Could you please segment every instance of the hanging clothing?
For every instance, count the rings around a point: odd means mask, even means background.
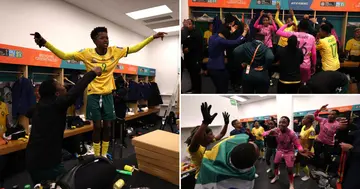
[[[126,102],[126,101],[128,97],[128,90],[129,90],[123,78],[122,77],[118,77],[115,81],[116,89],[113,94],[114,94],[114,104],[116,117],[123,119],[125,118],[128,108]]]
[[[156,82],[151,82],[151,86],[150,87],[151,91],[149,92],[151,92],[150,96],[148,100],[148,104],[149,108],[151,106],[156,106],[162,104],[163,104],[162,98],[157,84]]]
[[[137,82],[133,81],[129,81],[129,82],[128,99],[126,99],[130,102],[135,102],[141,99],[139,85]]]
[[[34,105],[36,104],[36,100],[32,83],[29,79],[22,77],[16,81],[13,85],[12,90],[12,113],[13,117],[16,117],[20,115],[26,115],[27,111]]]

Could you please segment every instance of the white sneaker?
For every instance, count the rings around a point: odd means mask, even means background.
[[[298,173],[294,173],[293,175],[294,179],[295,177],[299,177],[301,175]]]
[[[271,184],[274,184],[279,178],[278,174],[277,176],[276,176],[271,180]]]
[[[294,184],[292,183],[290,183],[290,185],[289,189],[294,189]]]
[[[301,178],[302,181],[306,181],[310,179],[310,177],[309,176],[305,176]]]
[[[270,168],[265,172],[269,173],[271,170],[271,168]]]
[[[85,145],[85,146],[87,150],[88,151],[84,154],[89,155],[93,155],[94,153],[93,147],[90,145]]]
[[[255,178],[258,178],[259,176],[259,175],[255,173]]]

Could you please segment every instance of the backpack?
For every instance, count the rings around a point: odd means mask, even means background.
[[[88,156],[84,156],[79,159],[80,163],[71,169],[71,170],[57,179],[56,185],[64,189],[84,189],[88,188],[95,189],[111,189],[116,181],[117,174],[115,166],[107,159],[103,157]]]

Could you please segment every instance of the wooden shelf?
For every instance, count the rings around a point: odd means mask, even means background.
[[[14,140],[13,141],[9,141],[8,144],[2,145],[0,147],[0,155],[3,155],[18,151],[25,149],[27,145],[28,141]],[[90,125],[86,125],[80,128],[73,129],[64,131],[64,138],[66,138],[88,132],[93,130],[93,126],[91,123]]]
[[[2,145],[0,147],[0,155],[3,155],[18,151],[23,150],[26,148],[28,141],[15,140],[13,141],[9,141],[8,144]],[[64,131],[64,138],[66,138],[84,133],[89,132],[93,130],[93,127],[92,122],[90,125],[86,125],[82,127],[74,129],[69,129]],[[157,113],[161,110],[158,108],[152,108],[145,112],[138,112],[138,113],[134,115],[126,116],[125,120],[128,121],[132,120],[148,115],[155,113]]]

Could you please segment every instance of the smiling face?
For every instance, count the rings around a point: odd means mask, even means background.
[[[103,49],[107,48],[109,44],[109,40],[107,32],[99,32],[95,40],[94,41],[95,45],[99,48]]]
[[[282,132],[285,132],[287,128],[289,125],[289,123],[287,119],[285,118],[281,118],[279,122],[279,127]]]
[[[270,25],[269,24],[269,18],[268,17],[264,17],[262,21],[263,21],[263,25],[266,26]]]

